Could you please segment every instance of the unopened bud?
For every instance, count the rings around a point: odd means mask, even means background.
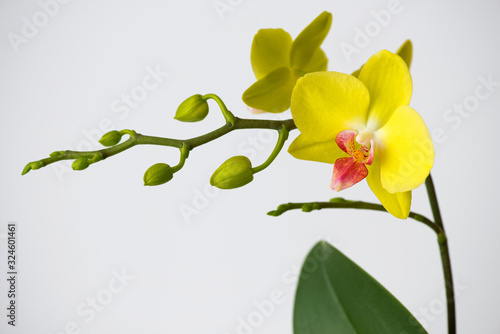
[[[158,163],[148,168],[144,175],[144,186],[154,186],[163,184],[169,181],[173,178],[173,173],[172,169],[168,164],[162,163]]]
[[[21,175],[25,175],[26,174],[31,170],[32,170],[32,168],[31,163],[28,163],[24,168]]]
[[[253,180],[253,175],[251,162],[247,157],[243,156],[234,156],[223,163],[213,174],[210,180],[211,185],[221,189],[231,189],[241,187],[249,183]]]
[[[89,162],[87,158],[83,157],[76,159],[72,164],[72,169],[75,170],[82,170],[86,169],[89,165]]]
[[[113,146],[119,143],[122,137],[122,135],[116,130],[112,130],[114,131],[110,131],[103,135],[99,141],[102,145],[108,147]]]
[[[208,115],[209,109],[208,104],[206,100],[202,98],[202,95],[197,94],[190,97],[181,103],[178,108],[175,115],[174,119],[184,122],[197,122],[202,120]]]
[[[36,170],[41,168],[42,166],[43,168],[43,163],[40,161],[36,161],[31,163],[31,169]]]
[[[336,198],[331,198],[329,202],[334,203],[340,203],[349,202],[343,198],[339,197],[334,197]]]
[[[306,203],[302,205],[302,211],[305,212],[311,212],[313,209],[312,205],[310,203]]]
[[[57,151],[50,153],[49,157],[50,156],[51,157],[61,156],[60,155],[64,154],[64,151]]]

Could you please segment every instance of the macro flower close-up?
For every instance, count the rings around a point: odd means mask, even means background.
[[[371,57],[362,69],[357,80],[354,76],[336,72],[319,72],[307,75],[299,80],[293,92],[291,102],[291,110],[294,121],[301,133],[291,145],[288,151],[296,158],[335,164],[331,188],[338,191],[349,187],[366,178],[371,189],[383,205],[390,213],[399,218],[407,218],[410,210],[411,198],[411,191],[423,183],[429,174],[434,158],[434,150],[428,129],[419,114],[412,108],[408,106],[412,95],[412,79],[407,65],[401,57],[384,49]]]

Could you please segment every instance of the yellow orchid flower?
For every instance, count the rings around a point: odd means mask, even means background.
[[[319,47],[327,35],[332,23],[332,14],[324,11],[313,21],[292,41],[291,35],[282,29],[260,29],[254,38],[251,50],[251,64],[257,81],[243,93],[242,99],[251,109],[275,113],[283,112],[289,108],[292,91],[298,78],[307,73],[326,70],[328,61],[325,54]]]
[[[295,158],[335,164],[331,187],[338,191],[349,187],[366,178],[371,189],[389,213],[401,219],[408,218],[411,202],[411,191],[424,182],[432,167],[434,158],[434,148],[428,129],[419,114],[412,108],[408,106],[412,95],[412,79],[407,65],[401,57],[384,49],[372,56],[362,68],[358,78],[351,75],[335,72],[320,72],[308,74],[299,79],[292,95],[291,110],[294,121],[301,133],[290,146],[289,151]]]

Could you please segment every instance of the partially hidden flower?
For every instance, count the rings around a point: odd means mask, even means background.
[[[336,191],[346,189],[366,178],[371,189],[389,213],[399,218],[407,218],[410,210],[411,200],[411,191],[424,182],[432,168],[434,157],[434,147],[428,130],[423,120],[415,110],[408,106],[412,95],[412,81],[408,66],[401,57],[384,49],[372,56],[362,68],[358,78],[351,75],[335,72],[321,72],[309,74],[299,80],[292,94],[291,110],[294,121],[301,133],[290,146],[289,151],[295,158],[335,164],[331,186]]]
[[[396,52],[396,54],[400,56],[406,63],[409,68],[410,68],[412,61],[413,50],[413,46],[412,41],[408,39],[402,44]],[[352,73],[353,76],[358,77],[364,65],[364,63],[360,68]]]
[[[332,14],[324,11],[300,33],[294,41],[289,34],[282,29],[260,29],[254,38],[251,50],[251,64],[257,81],[243,93],[242,99],[251,108],[273,113],[280,113],[290,108],[290,98],[297,79],[308,73],[326,70],[328,61],[327,57],[320,47],[331,26],[332,20]]]

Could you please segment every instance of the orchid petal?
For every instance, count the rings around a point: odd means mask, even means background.
[[[325,53],[322,49],[317,49],[314,53],[311,59],[307,65],[303,68],[301,70],[306,73],[310,73],[314,72],[325,71],[327,70],[328,60]]]
[[[362,162],[368,165],[371,165],[373,163],[374,153],[374,149],[375,145],[373,140],[371,140],[371,144],[369,153],[367,157]]]
[[[401,57],[386,50],[382,50],[371,57],[363,67],[359,76],[359,80],[363,82],[368,89],[370,96],[370,107],[368,113],[368,126],[375,130],[383,126],[389,119],[394,111],[400,106],[409,104],[412,93],[412,79],[407,65]]]
[[[288,151],[292,156],[298,159],[313,161],[323,162],[331,164],[334,164],[336,160],[346,155],[340,150],[340,149],[334,140],[330,140],[322,142],[316,142],[310,138],[306,137],[301,133],[290,145]]]
[[[361,71],[364,65],[361,66],[361,67],[353,72],[352,73],[351,75],[357,78],[358,78]]]
[[[394,216],[401,219],[405,219],[408,217],[410,210],[412,196],[411,191],[391,193],[389,192],[382,186],[380,168],[380,160],[377,156],[377,151],[372,165],[368,167],[369,172],[366,178],[368,184],[373,192],[387,211]]]
[[[276,113],[282,112],[286,110],[290,107],[290,103],[292,91],[297,79],[295,75],[291,73],[290,69],[286,67],[282,67],[275,70],[256,82],[244,92],[242,98],[245,103],[252,108],[262,110],[267,112]]]
[[[377,131],[376,136],[377,147],[380,157],[381,181],[383,187],[388,191],[392,193],[408,191],[414,189],[424,182],[430,172],[433,165],[434,153],[434,147],[428,130],[423,120],[415,110],[407,106],[401,106],[394,113],[384,127]]]
[[[341,150],[350,155],[353,156],[356,150],[355,141],[357,134],[357,132],[352,130],[344,130],[346,131],[342,131],[336,136],[335,141]]]
[[[331,13],[324,11],[301,32],[293,42],[290,54],[290,63],[293,68],[302,70],[307,67],[317,49],[319,48],[327,35],[331,26],[332,21],[332,17]]]
[[[406,40],[400,47],[397,52],[397,53],[406,63],[409,68],[411,66],[413,50],[413,46],[411,40]]]
[[[340,191],[348,188],[363,180],[368,174],[367,167],[362,163],[358,162],[355,158],[351,157],[337,159],[334,165],[334,169],[332,179],[330,186],[334,191]]]
[[[314,72],[306,75],[298,80],[292,94],[291,109],[292,116],[298,129],[307,137],[313,137],[318,143],[329,140],[333,142],[338,133],[345,130],[358,130],[366,125],[366,117],[370,99],[368,91],[362,82],[352,76],[337,72]]]
[[[406,63],[408,67],[410,67],[412,59],[413,47],[411,40],[406,40],[400,47],[397,51],[396,54],[400,56]],[[358,78],[361,71],[364,65],[363,63],[360,68],[354,71],[351,75],[352,75]]]
[[[292,44],[292,39],[289,33],[288,33],[282,29],[261,29],[254,37],[251,49],[251,60],[252,68],[257,79],[261,79],[274,70],[280,67],[289,67],[289,57]]]

